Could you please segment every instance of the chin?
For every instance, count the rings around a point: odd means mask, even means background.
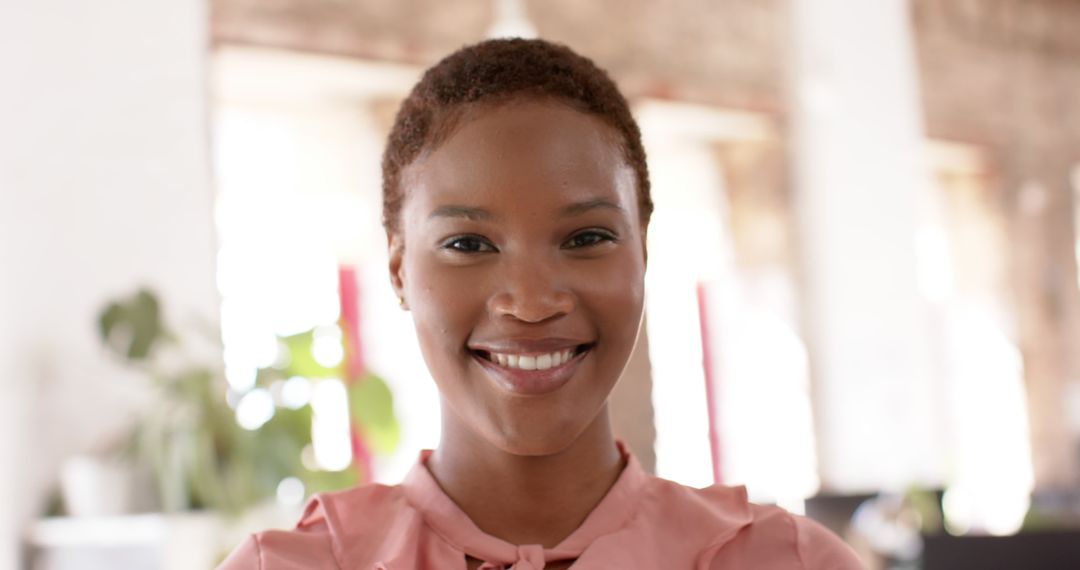
[[[572,445],[584,430],[586,426],[582,425],[575,429],[546,429],[538,432],[527,428],[519,429],[505,429],[491,437],[486,438],[495,446],[507,453],[520,456],[530,456],[535,457],[555,455],[564,451]]]

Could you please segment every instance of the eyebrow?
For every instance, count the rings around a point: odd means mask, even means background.
[[[494,215],[490,211],[480,208],[457,205],[439,206],[430,213],[429,219],[444,217],[453,218],[465,218],[474,221],[485,221],[493,219]]]
[[[625,209],[619,205],[604,198],[598,198],[572,204],[565,207],[561,210],[562,216],[567,217],[580,215],[595,209],[612,209],[625,214]]]
[[[491,212],[482,208],[459,205],[446,205],[435,208],[429,215],[429,219],[440,218],[463,218],[473,221],[490,221],[497,217]],[[570,217],[580,215],[596,209],[611,209],[622,213],[626,210],[621,206],[609,200],[602,198],[598,198],[568,205],[561,209],[560,213],[562,217]]]

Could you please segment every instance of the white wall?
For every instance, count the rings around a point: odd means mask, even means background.
[[[218,299],[214,282],[214,246],[206,109],[207,12],[203,2],[158,0],[43,1],[6,3],[0,10],[0,232],[0,396],[0,505],[0,569],[17,566],[16,532],[40,512],[63,457],[74,451],[97,448],[121,430],[134,405],[134,381],[100,351],[94,327],[95,314],[105,300],[145,284],[158,289],[175,321],[196,313],[216,321]]]

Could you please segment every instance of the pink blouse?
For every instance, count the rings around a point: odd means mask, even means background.
[[[234,551],[218,570],[343,570],[466,569],[466,554],[484,561],[480,569],[541,570],[547,562],[576,559],[574,570],[612,569],[802,569],[855,570],[863,567],[851,549],[818,523],[774,507],[750,504],[744,487],[713,486],[697,490],[647,474],[629,453],[626,466],[618,480],[580,527],[554,548],[511,544],[481,531],[441,489],[424,465],[431,452],[426,450],[400,486],[370,485],[313,497],[296,528],[291,531],[266,531],[251,536]]]

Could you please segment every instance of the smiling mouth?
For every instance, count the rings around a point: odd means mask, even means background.
[[[585,343],[572,348],[541,354],[525,354],[501,353],[469,349],[474,355],[502,368],[513,370],[546,370],[560,366],[578,358],[593,348],[594,343]]]

